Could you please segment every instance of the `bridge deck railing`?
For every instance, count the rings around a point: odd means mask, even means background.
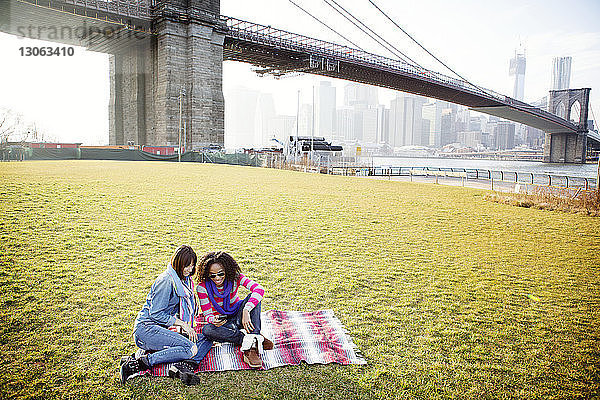
[[[93,10],[103,11],[124,16],[147,19],[151,17],[150,12],[149,0],[112,0],[107,1],[99,0],[61,0],[65,3],[74,5]]]

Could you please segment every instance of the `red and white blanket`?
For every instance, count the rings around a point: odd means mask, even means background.
[[[286,311],[272,310],[261,314],[262,334],[274,342],[274,349],[265,351],[261,356],[264,370],[287,365],[298,365],[303,361],[310,364],[317,364],[337,363],[344,365],[353,364],[366,364],[366,361],[352,341],[346,330],[338,319],[334,315],[332,310],[323,310],[312,312]],[[243,360],[243,355],[238,346],[228,343],[216,343],[203,360],[196,372],[251,369]],[[166,376],[170,364],[162,364],[153,367],[151,373],[156,376]]]

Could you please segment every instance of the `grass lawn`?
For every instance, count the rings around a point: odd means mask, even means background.
[[[600,396],[600,219],[587,216],[515,207],[484,201],[484,191],[447,186],[394,182],[246,167],[184,163],[84,161],[39,161],[0,163],[0,398],[266,398],[369,398],[591,398]],[[201,374],[204,384],[189,388],[167,378],[137,378],[121,387],[118,377],[118,358],[135,350],[130,328],[154,279],[164,268],[176,246],[189,243],[199,254],[214,249],[228,250],[239,262],[243,270],[267,289],[262,309],[310,310],[333,309],[369,362],[365,367],[340,365],[286,367],[262,372],[249,371]]]

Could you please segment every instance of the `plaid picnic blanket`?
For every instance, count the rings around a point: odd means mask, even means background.
[[[285,311],[272,310],[261,314],[262,334],[274,342],[274,349],[266,351],[261,355],[264,370],[287,365],[298,365],[303,361],[310,364],[317,364],[338,363],[343,365],[354,364],[366,364],[366,361],[352,341],[347,331],[335,316],[332,310],[322,310],[313,312]],[[238,346],[228,343],[215,343],[200,365],[196,372],[251,369],[243,360],[243,355]],[[171,364],[162,364],[152,367],[151,374],[157,376],[166,376]]]

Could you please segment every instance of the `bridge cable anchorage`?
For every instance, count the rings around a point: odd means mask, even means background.
[[[324,2],[360,30],[380,45],[402,61],[410,65],[422,68],[418,63],[402,52],[370,28],[342,6],[334,0],[323,0]],[[352,20],[353,19],[369,31],[367,32]],[[330,1],[335,4],[335,6],[330,3]],[[377,38],[373,37],[374,34]],[[381,43],[382,40],[385,44]]]
[[[462,76],[456,72],[443,62],[430,52],[415,39],[400,26],[380,8],[371,0],[368,0],[371,4],[391,22],[414,42],[432,57],[446,68],[457,76],[465,82],[474,87],[478,90],[484,93],[488,91],[472,83]]]
[[[357,48],[362,51],[366,51],[365,50],[341,34],[330,27],[315,16],[303,8],[292,0],[288,0],[288,1],[308,15],[327,28]]]

